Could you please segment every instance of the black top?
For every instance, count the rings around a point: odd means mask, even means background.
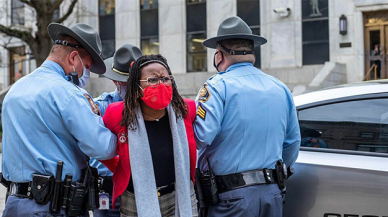
[[[168,113],[158,121],[145,121],[146,128],[149,142],[152,158],[155,176],[156,184],[157,187],[168,185],[175,182],[174,156],[173,151],[173,142],[169,120]],[[132,173],[131,177],[127,187],[127,191],[134,192],[132,178]]]

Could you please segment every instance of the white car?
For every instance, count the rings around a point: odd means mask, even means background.
[[[388,217],[388,80],[379,80],[371,82],[366,82],[344,85],[309,93],[294,97],[295,105],[297,109],[302,138],[300,153],[295,166],[295,174],[287,181],[287,192],[283,215],[285,217]]]

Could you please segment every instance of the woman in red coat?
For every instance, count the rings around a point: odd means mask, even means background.
[[[196,162],[196,149],[192,124],[195,118],[195,104],[193,100],[183,100],[179,94],[174,80],[165,58],[160,55],[141,56],[132,66],[128,80],[127,91],[124,101],[109,105],[103,118],[106,127],[118,136],[117,149],[118,157],[103,162],[113,173],[113,204],[119,195],[121,198],[120,216],[198,216],[193,184]]]

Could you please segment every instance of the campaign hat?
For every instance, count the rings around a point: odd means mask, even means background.
[[[106,67],[106,71],[104,75],[102,75],[114,81],[127,82],[128,78],[132,64],[140,57],[142,56],[142,51],[137,47],[133,45],[129,44],[125,44],[116,51],[113,57],[109,58],[104,61]]]
[[[254,43],[254,47],[256,47],[264,44],[268,41],[267,40],[261,36],[252,34],[252,30],[250,28],[241,18],[237,16],[232,16],[234,17],[225,18],[227,19],[223,20],[218,29],[216,38],[215,36],[204,41],[203,40],[203,45],[206,47],[215,49],[219,43],[221,41],[229,39],[243,39],[252,40]]]
[[[101,40],[99,34],[96,29],[86,24],[79,23],[75,24],[70,27],[65,26],[57,23],[51,23],[48,27],[48,32],[51,38],[56,44],[60,44],[73,47],[84,48],[91,57],[93,62],[93,65],[90,70],[97,74],[104,74],[106,69],[105,65],[101,56],[102,50],[102,45]],[[65,41],[61,41],[60,37],[66,35],[70,37],[79,42],[79,47]]]

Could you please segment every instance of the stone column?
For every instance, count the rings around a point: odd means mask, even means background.
[[[186,73],[186,17],[186,0],[159,0],[159,39],[160,43],[159,48],[160,53],[167,59],[173,74],[177,74]]]
[[[292,67],[300,66],[301,60],[296,58],[296,54],[301,56],[301,26],[300,21],[301,17],[300,9],[301,11],[300,3],[295,4],[295,1],[283,0],[273,0],[271,1],[261,1],[261,35],[267,39],[268,43],[262,46],[261,50],[262,66],[263,69],[269,68]],[[272,11],[276,8],[290,8],[291,12],[289,17],[282,17]]]
[[[116,27],[115,25],[116,33],[116,50],[123,45],[128,43],[140,47],[140,1],[136,0],[132,1],[124,0],[116,0],[115,15],[115,19]]]
[[[99,2],[95,0],[80,0],[76,5],[73,12],[69,17],[64,23],[64,25],[69,26],[76,23],[84,23],[89,25],[99,31],[99,12],[98,14],[99,6]],[[94,73],[90,73],[90,79],[84,89],[94,97],[98,96],[101,93],[105,91],[104,87],[96,83],[101,79],[99,75]],[[66,11],[69,5],[70,1],[65,1],[61,6],[61,10],[60,17]]]
[[[213,37],[217,35],[217,31],[219,26],[223,20],[229,17],[238,15],[237,14],[237,4],[236,0],[207,0],[206,12],[207,16],[207,38],[209,38]],[[213,58],[215,51],[215,49],[207,49],[207,64],[208,72],[212,72],[213,73],[217,72],[213,65]]]

